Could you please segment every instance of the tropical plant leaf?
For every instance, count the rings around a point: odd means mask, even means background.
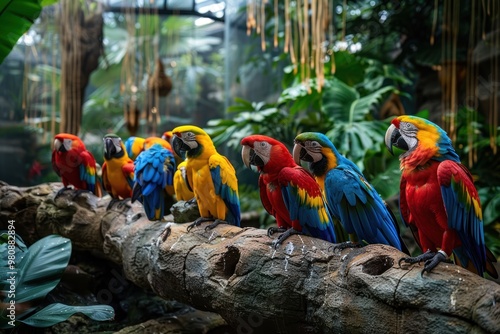
[[[5,283],[13,271],[17,269],[18,265],[22,260],[28,248],[26,246],[24,242],[20,236],[14,233],[14,247],[13,252],[14,258],[13,263],[9,261],[9,255],[13,254],[9,251],[9,233],[6,231],[0,231],[0,252],[1,256],[0,277],[0,282]],[[0,289],[3,292],[5,292],[3,285]],[[10,245],[12,245],[11,241]]]
[[[11,51],[21,36],[28,30],[39,15],[42,9],[41,0],[5,0],[0,2],[0,64],[4,60]]]
[[[19,270],[17,276],[18,284],[16,287],[16,302],[20,303],[44,298],[58,284],[65,269],[69,261],[72,249],[70,240],[57,235],[51,235],[39,240],[30,246],[21,262],[17,265]]]
[[[114,310],[111,306],[105,305],[76,306],[72,306],[59,303],[55,303],[49,305],[27,318],[23,319],[17,319],[21,322],[28,325],[36,327],[48,327],[66,320],[75,313],[82,313],[94,320],[101,321],[112,320],[114,317]]]
[[[326,114],[334,118],[336,122],[342,121],[350,124],[354,122],[362,122],[370,112],[372,107],[381,100],[386,93],[395,90],[395,87],[391,86],[385,86],[365,96],[361,97],[358,91],[354,88],[347,85],[341,81],[335,78],[329,82],[329,89],[325,89],[323,96],[323,109]]]

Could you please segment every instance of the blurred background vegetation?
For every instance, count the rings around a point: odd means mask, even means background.
[[[80,134],[98,162],[102,163],[102,136],[111,131],[123,137],[159,135],[180,124],[192,123],[208,129],[221,152],[229,156],[238,172],[243,210],[260,212],[262,227],[273,222],[262,208],[256,186],[257,175],[242,166],[239,156],[241,137],[255,133],[267,134],[291,146],[295,136],[302,131],[319,131],[329,136],[340,151],[360,166],[368,179],[396,212],[400,173],[397,156],[391,156],[383,146],[383,137],[392,116],[403,114],[416,114],[433,120],[448,131],[463,162],[473,173],[482,201],[487,244],[500,257],[500,165],[498,123],[500,36],[500,10],[493,0],[467,1],[289,0],[284,1],[234,0],[159,1],[152,3],[129,1],[60,0],[43,3],[41,14],[0,65],[0,130],[1,145],[0,180],[23,186],[58,180],[50,165],[52,136],[66,130]],[[305,30],[306,21],[310,28],[308,41]]]

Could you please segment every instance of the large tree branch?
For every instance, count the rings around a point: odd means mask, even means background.
[[[66,191],[54,201],[55,192],[62,186],[59,182],[27,188],[18,188],[4,184],[0,186],[0,216],[3,229],[9,219],[15,220],[16,230],[28,243],[48,234],[56,233],[70,238],[75,248],[92,250],[123,266],[126,277],[137,285],[154,291],[162,297],[175,299],[201,309],[219,313],[233,327],[243,333],[260,332],[302,333],[309,332],[390,333],[425,332],[454,333],[476,332],[481,333],[500,333],[500,286],[452,264],[441,264],[430,274],[421,275],[422,266],[416,265],[407,270],[398,268],[397,261],[404,254],[393,248],[382,245],[370,245],[363,248],[334,253],[327,242],[304,236],[289,237],[287,244],[274,251],[265,230],[220,225],[211,231],[204,231],[205,224],[186,233],[186,224],[170,224],[148,221],[143,213],[141,205],[127,201],[117,203],[107,210],[109,198],[98,199],[87,192],[75,197],[73,191]]]

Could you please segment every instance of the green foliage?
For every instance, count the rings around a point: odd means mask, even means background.
[[[0,4],[0,28],[0,63],[2,63],[5,58],[11,51],[18,40],[31,26],[35,20],[40,14],[42,7],[40,0],[18,0],[14,1],[2,1]]]
[[[383,65],[372,65],[367,62],[366,71],[370,70],[371,75],[364,80],[356,81],[358,86],[351,86],[342,81],[335,76],[326,77],[322,92],[318,91],[316,79],[310,79],[309,88],[299,81],[297,75],[293,82],[283,91],[276,103],[252,102],[237,98],[235,105],[228,107],[228,113],[235,116],[231,119],[218,119],[210,121],[208,130],[217,146],[225,142],[238,151],[241,139],[248,135],[255,134],[265,134],[281,141],[290,147],[296,135],[306,131],[324,132],[333,142],[341,152],[361,166],[364,158],[369,150],[380,151],[379,143],[383,142],[383,138],[388,124],[380,120],[375,119],[377,107],[391,92],[398,92],[393,85],[383,85],[374,75],[376,66],[383,67]],[[387,71],[380,71],[380,76],[386,75]],[[367,92],[367,87],[372,87],[373,91]],[[408,80],[402,76],[400,81]],[[381,84],[373,84],[374,80]],[[287,77],[284,81],[291,81]],[[371,85],[365,84],[372,81]]]
[[[20,237],[15,235],[15,246],[9,240],[10,234],[4,231],[0,236],[0,247],[2,258],[0,270],[1,285],[1,294],[7,298],[2,301],[8,303],[13,299],[18,307],[24,304],[25,308],[16,309],[15,320],[19,322],[37,327],[48,327],[65,320],[75,313],[82,313],[95,320],[109,320],[114,318],[114,311],[112,307],[104,305],[80,306],[70,306],[57,303],[44,306],[43,302],[45,298],[59,283],[62,275],[68,264],[72,249],[70,240],[56,235],[50,235],[36,242],[28,248]],[[4,310],[0,318],[0,328],[11,328],[8,322],[12,319],[7,317],[7,310]],[[11,276],[15,276],[15,296],[10,295],[10,285],[6,280]],[[14,246],[15,260],[14,264],[8,261],[8,246]]]

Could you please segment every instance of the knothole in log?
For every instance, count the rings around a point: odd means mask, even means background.
[[[370,275],[377,276],[381,275],[392,267],[395,261],[390,257],[385,255],[379,255],[371,258],[362,265],[362,272]]]

